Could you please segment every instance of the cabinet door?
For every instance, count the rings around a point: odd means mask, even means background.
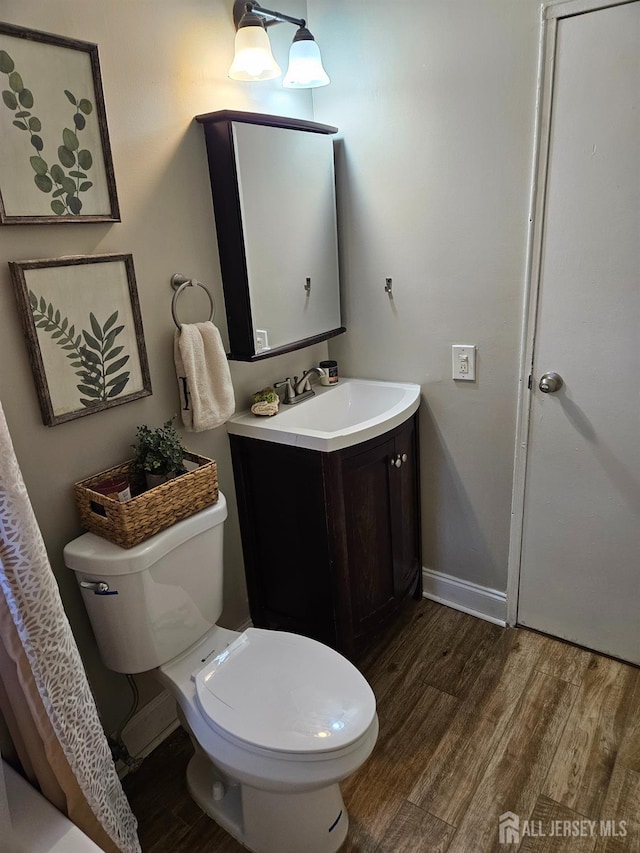
[[[392,529],[392,501],[389,478],[397,472],[390,464],[395,448],[394,439],[389,439],[362,452],[345,454],[342,465],[342,483],[344,494],[346,540],[353,635],[357,637],[366,633],[382,621],[393,607],[396,591],[394,575],[394,553]]]
[[[418,447],[416,421],[412,418],[396,432],[394,450],[395,458],[399,457],[402,463],[399,468],[393,467],[390,471],[394,576],[395,592],[397,596],[405,596],[415,584],[421,569],[421,538],[419,504]]]
[[[230,439],[242,536],[246,578],[252,619],[255,626],[301,633],[331,645],[337,643],[334,619],[321,455],[314,451],[230,435]]]
[[[332,135],[338,128],[299,119],[229,110],[222,110],[195,117],[204,126],[226,309],[231,359],[249,361],[266,358],[316,343],[344,332],[340,317],[335,190]]]
[[[333,146],[331,136],[297,130],[236,122],[232,124],[239,197],[253,326],[265,333],[270,348],[277,348],[339,328],[341,324],[340,314]]]

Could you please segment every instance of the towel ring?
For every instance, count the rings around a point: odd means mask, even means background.
[[[216,312],[214,298],[206,286],[197,280],[187,278],[186,276],[177,273],[172,276],[171,281],[171,285],[175,292],[172,300],[171,309],[173,319],[177,328],[180,329],[181,325],[178,319],[176,311],[177,302],[180,295],[187,287],[193,286],[197,286],[203,289],[208,296],[211,308],[211,313],[208,321],[211,322],[214,320]]]

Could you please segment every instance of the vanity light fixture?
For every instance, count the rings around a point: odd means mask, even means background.
[[[289,88],[314,88],[329,84],[330,80],[323,66],[319,49],[313,36],[307,28],[305,20],[292,17],[280,12],[267,9],[252,0],[235,0],[233,12],[236,27],[235,52],[234,59],[229,71],[229,78],[244,81],[256,81],[272,79],[281,75],[281,70],[273,56],[266,27],[283,22],[291,23],[298,27],[289,54],[289,65],[283,81],[283,86]]]
[[[269,39],[266,30],[264,19],[253,12],[252,3],[236,2],[234,9],[234,18],[237,5],[243,6],[244,10],[236,26],[235,48],[234,59],[227,75],[232,79],[243,81],[256,81],[272,79],[280,76],[282,72],[272,53]]]

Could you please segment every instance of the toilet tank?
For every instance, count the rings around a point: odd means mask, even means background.
[[[220,492],[217,503],[175,524],[133,548],[124,549],[92,533],[87,533],[69,543],[64,550],[64,564],[75,572],[103,661],[108,668],[123,673],[133,673],[154,669],[180,654],[201,638],[214,626],[222,611],[223,573],[223,523],[228,515],[225,496]]]

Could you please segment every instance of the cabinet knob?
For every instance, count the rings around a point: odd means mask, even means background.
[[[405,453],[404,458],[398,453],[395,458],[391,457],[390,462],[391,466],[394,466],[398,468],[402,465],[403,461],[406,461],[406,455]]]
[[[403,453],[401,458],[403,463],[408,461],[408,457],[406,453]]]

